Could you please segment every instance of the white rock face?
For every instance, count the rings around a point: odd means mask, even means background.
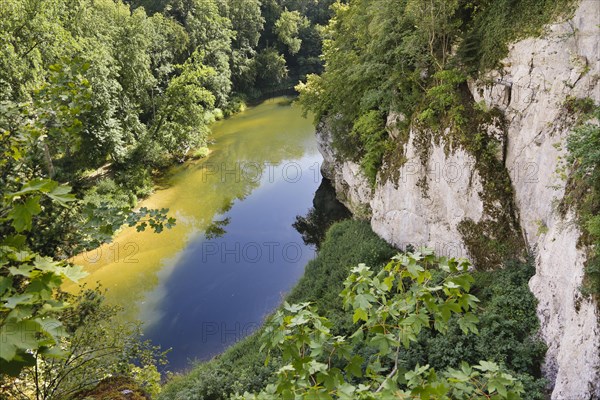
[[[543,37],[519,41],[513,45],[501,71],[496,71],[469,85],[475,101],[483,101],[504,111],[508,125],[506,149],[503,158],[512,182],[515,204],[524,238],[535,256],[536,274],[530,282],[530,288],[539,301],[538,309],[542,337],[549,347],[544,368],[545,374],[552,383],[552,398],[559,400],[600,399],[600,318],[597,307],[591,300],[581,298],[579,289],[584,273],[585,253],[576,246],[581,233],[572,214],[562,218],[556,210],[556,203],[564,196],[565,182],[559,179],[555,171],[564,152],[557,144],[564,144],[575,123],[565,110],[564,104],[568,97],[584,98],[590,97],[600,104],[600,0],[582,0],[572,20],[550,26]],[[422,164],[415,147],[413,131],[403,152],[409,161],[403,165],[393,182],[380,177],[373,191],[356,163],[339,161],[331,149],[329,136],[321,129],[320,146],[326,161],[323,171],[333,180],[341,200],[353,211],[364,217],[370,215],[373,229],[383,238],[397,246],[428,245],[444,255],[469,256],[457,227],[466,218],[477,222],[487,218],[481,197],[482,183],[472,156],[460,150],[447,155],[442,146],[433,144],[426,165]],[[399,116],[390,116],[388,123],[396,122]],[[393,128],[387,130],[393,138],[396,133]]]
[[[447,156],[441,145],[433,145],[426,165],[421,164],[412,134],[406,146],[406,156],[409,161],[401,167],[398,182],[380,181],[371,202],[372,212],[371,224],[374,231],[384,239],[398,247],[405,248],[409,245],[418,247],[426,245],[435,249],[438,254],[455,257],[467,257],[467,251],[457,229],[459,223],[467,217],[475,221],[480,221],[483,215],[483,203],[479,195],[482,188],[481,180],[477,171],[473,171],[474,158],[461,150]]]
[[[556,202],[564,196],[565,182],[558,178],[556,171],[562,151],[554,145],[564,144],[573,124],[563,106],[568,96],[579,98],[589,97],[600,103],[600,3],[596,0],[582,1],[572,20],[550,26],[547,34],[540,38],[523,40],[512,46],[509,56],[504,62],[505,70],[490,77],[513,83],[509,103],[502,93],[506,90],[504,85],[495,85],[486,88],[473,83],[472,90],[477,101],[481,89],[486,103],[502,107],[509,122],[506,166],[511,176],[522,227],[528,242],[536,257],[536,274],[530,282],[530,288],[539,301],[538,312],[542,326],[542,336],[549,347],[545,368],[546,375],[554,384],[553,399],[579,399],[600,398],[600,330],[596,305],[580,297],[579,288],[582,282],[585,258],[583,250],[576,248],[580,233],[573,214],[562,219],[555,210]],[[546,227],[546,234],[540,234],[540,226]]]
[[[335,188],[338,199],[358,218],[368,219],[371,215],[371,209],[370,204],[373,194],[373,190],[367,178],[362,174],[360,165],[350,161],[341,161],[331,145],[331,134],[322,123],[317,130],[317,144],[320,152],[322,153],[324,160],[321,170],[324,176],[331,180]]]

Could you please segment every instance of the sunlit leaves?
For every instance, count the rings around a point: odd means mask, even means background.
[[[154,138],[172,155],[183,159],[189,151],[198,146],[205,143],[208,132],[206,117],[208,113],[215,105],[216,98],[207,88],[210,78],[216,74],[215,70],[204,65],[202,61],[205,55],[197,51],[180,68],[181,74],[171,80],[163,97],[153,129]]]
[[[24,184],[20,191],[6,194],[7,201],[12,201],[12,207],[7,214],[7,218],[18,233],[31,230],[33,218],[42,212],[40,204],[41,196],[45,195],[57,203],[63,205],[75,200],[74,196],[70,193],[71,187],[60,185],[56,182],[48,179],[35,179]]]
[[[15,374],[19,373],[21,368],[29,364],[23,361],[29,359],[29,352],[43,348],[48,351],[58,344],[61,338],[66,336],[61,323],[52,316],[55,312],[62,310],[66,305],[54,297],[56,290],[61,286],[64,277],[75,280],[85,276],[80,267],[69,266],[62,262],[57,262],[45,257],[32,254],[28,257],[14,256],[15,249],[4,245],[0,251],[0,260],[11,260],[13,265],[5,270],[7,275],[2,278],[0,293],[0,339],[3,343],[0,355],[3,365]],[[55,352],[54,356],[60,354]]]
[[[523,391],[522,385],[495,363],[484,361],[472,367],[463,362],[460,368],[437,372],[428,365],[416,367],[408,372],[398,365],[398,356],[401,348],[409,348],[422,330],[436,330],[443,333],[447,330],[449,319],[454,316],[465,333],[477,333],[475,312],[477,299],[468,292],[473,279],[468,271],[469,265],[466,260],[437,258],[431,250],[425,249],[421,252],[401,254],[397,256],[377,274],[364,264],[355,267],[345,282],[345,288],[341,295],[347,308],[353,311],[353,321],[359,328],[351,338],[335,337],[331,334],[329,321],[316,313],[309,303],[293,305],[286,304],[269,320],[262,337],[264,350],[280,352],[284,365],[277,373],[277,382],[256,395],[246,393],[243,398],[256,399],[277,397],[293,399],[297,398],[386,399],[391,398],[424,399],[473,398],[518,399]],[[353,352],[352,343],[361,343],[369,348],[373,355],[367,359]]]
[[[32,220],[34,216],[39,214],[42,210],[39,204],[40,197],[30,197],[24,201],[26,202],[15,204],[11,211],[8,214],[8,218],[12,220],[12,225],[17,232],[22,232],[31,229]]]
[[[309,26],[309,22],[307,18],[303,16],[297,11],[292,11],[285,10],[281,14],[274,27],[280,41],[286,45],[290,54],[295,54],[299,52],[303,41],[298,37],[301,29],[305,29]]]

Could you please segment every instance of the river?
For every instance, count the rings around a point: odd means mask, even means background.
[[[173,348],[169,356],[170,370],[181,371],[189,367],[190,361],[209,359],[259,327],[265,316],[274,310],[301,276],[308,261],[315,256],[315,247],[304,243],[302,236],[293,226],[297,216],[306,214],[311,207],[313,198],[322,181],[319,168],[322,160],[317,150],[313,126],[287,98],[274,98],[214,125],[209,157],[172,168],[155,193],[139,205],[154,208],[170,208],[169,214],[177,219],[177,226],[158,235],[149,231],[140,233],[129,227],[121,231],[112,243],[77,257],[76,262],[84,265],[90,274],[84,281],[90,285],[100,282],[107,291],[107,301],[125,306],[124,318],[131,321],[138,319],[144,322],[145,336],[163,348]]]

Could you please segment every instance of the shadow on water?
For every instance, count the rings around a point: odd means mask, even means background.
[[[351,217],[351,213],[336,197],[335,189],[331,183],[327,178],[323,177],[321,184],[315,194],[313,201],[313,208],[311,208],[306,216],[297,216],[293,226],[302,236],[303,240],[306,245],[314,245],[318,251],[325,237],[326,233],[330,226],[336,222],[347,219]]]

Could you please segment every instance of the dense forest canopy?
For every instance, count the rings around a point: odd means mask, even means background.
[[[69,208],[60,212],[69,214],[74,221],[84,219],[83,210],[102,210],[95,214],[114,219],[115,209],[123,210],[136,204],[136,198],[146,196],[152,188],[152,178],[172,162],[185,160],[207,143],[210,122],[243,109],[244,102],[274,91],[289,89],[295,81],[308,72],[317,72],[321,69],[319,25],[327,20],[330,1],[312,2],[294,1],[178,0],[158,2],[138,2],[70,0],[16,0],[3,2],[0,12],[0,34],[5,45],[0,50],[0,124],[3,134],[1,144],[3,153],[8,154],[1,166],[2,195],[17,191],[29,180],[42,178],[70,184],[82,203],[77,212]],[[65,257],[99,242],[91,240],[86,244],[70,227],[46,221],[46,230],[37,239],[54,242],[43,254]],[[120,222],[104,221],[105,233]],[[1,229],[5,235],[11,234],[13,228],[6,224]],[[47,247],[31,242],[38,249]]]

